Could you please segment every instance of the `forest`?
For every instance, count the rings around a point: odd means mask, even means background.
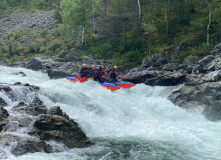
[[[47,12],[52,10],[57,21],[56,29],[59,33],[58,39],[60,40],[59,47],[67,50],[74,49],[83,54],[97,54],[106,52],[112,50],[116,53],[113,57],[118,60],[117,63],[126,62],[133,66],[139,65],[144,57],[148,57],[154,54],[158,54],[182,44],[186,45],[188,49],[181,53],[177,59],[177,62],[181,61],[186,57],[190,55],[201,56],[207,55],[216,44],[220,43],[221,37],[221,0],[0,0],[0,12],[1,18],[7,17],[19,8],[26,10]]]

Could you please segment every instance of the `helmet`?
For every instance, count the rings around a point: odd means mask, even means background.
[[[117,66],[112,67],[116,69],[117,69]]]
[[[100,66],[101,69],[104,69],[104,66]]]
[[[86,64],[82,64],[82,67],[86,67]]]
[[[95,65],[92,65],[91,68],[95,68]]]

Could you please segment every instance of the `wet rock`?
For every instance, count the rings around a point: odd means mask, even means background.
[[[220,81],[218,82],[214,82],[204,83],[199,85],[193,86],[184,86],[181,88],[173,92],[168,98],[170,100],[175,104],[185,109],[191,109],[195,108],[199,106],[203,106],[204,108],[203,114],[210,120],[221,120],[221,91],[220,93],[221,87],[221,83]]]
[[[22,77],[26,77],[25,73],[23,72],[18,72],[13,74],[17,75],[21,75]]]
[[[53,152],[52,147],[52,146],[43,141],[35,140],[19,140],[16,145],[16,146],[12,148],[11,153],[17,156],[22,155],[26,153],[42,152],[51,153]]]
[[[0,159],[7,159],[7,156],[5,151],[1,150],[0,151]]]
[[[84,132],[76,125],[77,124],[72,122],[74,121],[69,121],[69,120],[61,116],[45,114],[43,115],[39,115],[37,120],[35,121],[34,126],[35,128],[36,126],[36,130],[31,131],[30,134],[32,134],[32,135],[36,133],[40,138],[42,140],[55,140],[55,141],[64,143],[67,147],[71,148],[78,147],[86,147],[92,144],[86,136]]]
[[[16,107],[15,105],[12,110],[15,111],[16,111],[23,114],[27,114],[35,116],[42,114],[46,114],[47,110],[47,107],[46,106],[33,103],[28,105],[23,103],[19,103]]]
[[[6,106],[7,104],[4,99],[0,97],[0,106]]]
[[[19,127],[26,127],[30,126],[30,125],[32,121],[32,119],[28,117],[23,117],[18,120],[19,124]]]
[[[64,115],[62,111],[59,106],[54,106],[50,108],[47,112],[47,114],[53,115],[57,115],[62,116]]]
[[[1,121],[8,117],[9,115],[8,111],[4,108],[2,107],[0,107],[0,121]]]

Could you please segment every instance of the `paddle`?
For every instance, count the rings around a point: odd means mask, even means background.
[[[123,77],[121,77],[121,81],[123,81]]]
[[[70,81],[70,82],[74,83],[78,81],[79,79],[79,77],[75,77],[74,79]]]
[[[86,80],[86,77],[83,77],[79,80],[81,84],[83,82]]]

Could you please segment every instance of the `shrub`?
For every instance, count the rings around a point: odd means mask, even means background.
[[[49,49],[53,51],[56,51],[56,49],[61,47],[62,46],[62,42],[58,41],[54,41],[49,45]]]
[[[40,49],[40,48],[39,44],[35,43],[30,43],[32,44],[29,44],[28,48],[27,53],[39,53]]]
[[[49,35],[49,31],[46,29],[44,29],[44,30],[40,32],[40,36],[43,38],[45,38]]]

